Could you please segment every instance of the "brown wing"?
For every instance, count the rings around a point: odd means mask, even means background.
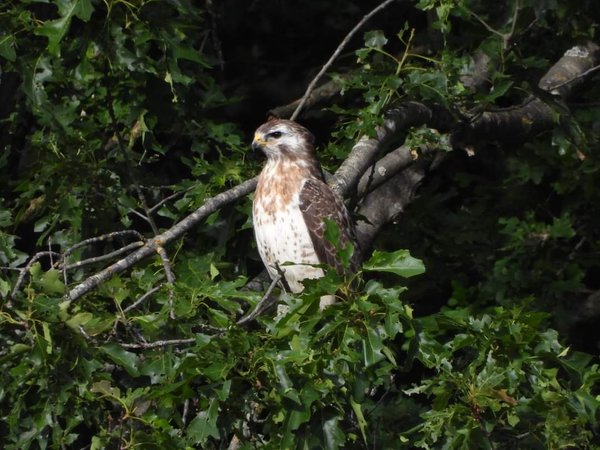
[[[340,232],[339,245],[343,249],[348,243],[352,243],[354,247],[354,252],[351,263],[353,271],[357,270],[360,260],[360,253],[358,248],[354,226],[347,210],[341,199],[337,196],[325,182],[315,178],[309,178],[304,184],[299,196],[301,211],[309,232],[314,248],[321,263],[325,263],[335,268],[340,273],[344,270],[337,253],[335,246],[324,237],[326,226],[325,219],[332,220],[338,227]]]

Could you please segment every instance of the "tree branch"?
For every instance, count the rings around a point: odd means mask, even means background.
[[[563,98],[567,98],[575,86],[582,82],[584,78],[600,68],[600,46],[592,42],[588,42],[587,44],[573,47],[567,50],[564,54],[548,71],[539,81],[538,87],[543,90],[559,96]]]
[[[66,296],[71,300],[75,300],[79,298],[92,290],[100,284],[108,280],[114,275],[123,271],[156,252],[159,247],[166,245],[177,239],[194,226],[219,209],[224,206],[243,197],[253,191],[256,186],[257,178],[255,177],[240,184],[207,200],[201,207],[174,226],[146,242],[144,246],[138,250],[108,267],[93,275],[72,289]]]
[[[390,141],[409,128],[426,124],[441,131],[447,131],[455,121],[449,111],[437,105],[427,105],[417,102],[406,102],[388,112],[383,125],[375,129],[375,137],[363,136],[354,146],[346,159],[340,166],[330,183],[332,187],[340,196],[345,197],[354,191],[360,178]]]

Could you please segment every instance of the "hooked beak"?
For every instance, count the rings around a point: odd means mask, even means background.
[[[266,144],[266,142],[261,135],[257,134],[256,133],[252,142],[251,146],[254,151],[262,150],[263,151]]]

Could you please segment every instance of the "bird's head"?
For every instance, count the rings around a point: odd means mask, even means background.
[[[252,148],[256,150],[259,149],[263,151],[269,159],[281,159],[314,158],[314,138],[311,132],[297,123],[293,121],[281,119],[272,119],[262,125],[256,130],[252,144]]]

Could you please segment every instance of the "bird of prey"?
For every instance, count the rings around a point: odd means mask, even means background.
[[[335,247],[324,235],[327,225],[325,218],[335,223],[339,230],[339,248],[344,248],[349,244],[353,245],[352,269],[356,270],[359,259],[359,252],[353,223],[343,202],[324,181],[322,169],[316,157],[313,135],[305,128],[294,121],[272,118],[257,129],[252,144],[253,149],[260,149],[266,154],[267,161],[259,177],[253,204],[253,221],[258,250],[271,278],[275,279],[280,271],[284,274],[280,285],[295,294],[303,290],[302,280],[322,277],[324,273],[322,269],[313,265],[328,264],[341,273],[345,270]],[[334,296],[328,295],[321,298],[320,305],[321,309],[334,302]]]

